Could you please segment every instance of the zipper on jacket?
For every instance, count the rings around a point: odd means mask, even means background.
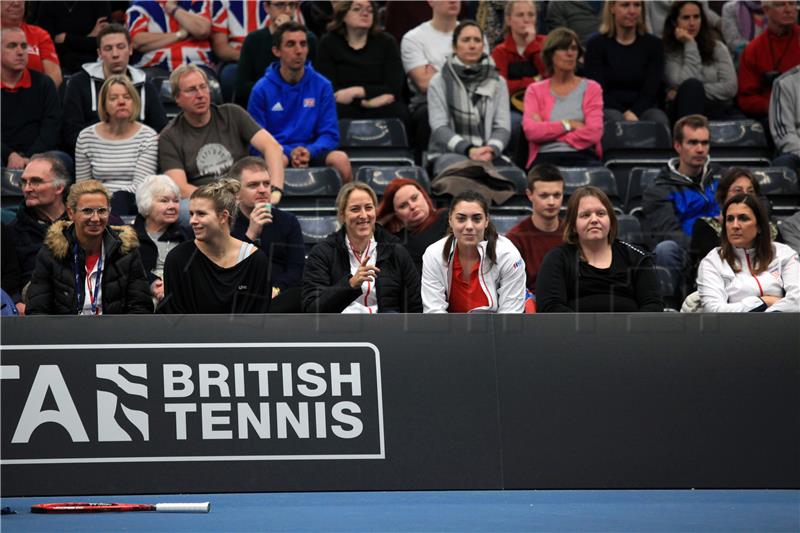
[[[760,292],[760,296],[764,296],[764,292],[762,287],[757,277],[753,272],[749,256],[749,252],[745,251],[745,255],[749,272],[754,279],[758,287]]]

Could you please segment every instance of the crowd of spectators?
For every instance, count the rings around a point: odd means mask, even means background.
[[[456,0],[398,3],[363,0],[330,2],[203,0],[64,3],[2,0],[2,166],[18,174],[24,199],[3,231],[3,287],[18,314],[64,314],[260,312],[471,312],[655,311],[672,309],[800,311],[800,265],[791,244],[798,214],[778,232],[758,198],[758,182],[744,168],[724,171],[712,162],[709,119],[749,118],[760,122],[775,149],[773,165],[797,170],[800,163],[800,33],[797,1],[749,1],[461,2]],[[444,207],[414,180],[395,180],[380,199],[369,186],[354,180],[354,165],[340,144],[339,119],[399,119],[406,127],[417,163],[437,175],[455,163],[497,167],[518,165],[528,172],[526,193],[533,211],[505,235],[497,233],[486,198],[467,190]],[[563,221],[564,181],[558,167],[602,165],[602,136],[616,122],[653,121],[671,129],[675,156],[644,192],[642,210],[649,249],[618,240],[615,209],[602,190],[587,187],[572,191]],[[342,228],[314,247],[306,257],[300,224],[290,209],[283,209],[286,168],[332,167],[343,180],[335,211]]]

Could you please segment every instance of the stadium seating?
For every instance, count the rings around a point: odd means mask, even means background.
[[[770,166],[770,152],[768,148],[766,136],[762,125],[754,120],[744,119],[742,120],[718,121],[711,121],[709,124],[711,147],[710,151],[712,160],[716,163],[725,166],[739,165],[756,166]]]
[[[800,208],[800,189],[797,176],[793,170],[785,167],[773,167],[767,168],[758,167],[749,169],[759,182],[761,195],[769,201],[771,212],[775,217],[790,216]]]
[[[22,174],[22,169],[17,169],[3,168],[0,172],[1,206],[4,208],[18,205],[22,199],[23,195],[19,181]]]
[[[520,208],[518,212],[500,211],[490,210],[489,216],[498,233],[504,235],[525,216],[530,216],[531,212],[530,209],[527,210]]]
[[[339,223],[336,215],[326,215],[322,216],[308,215],[301,214],[297,216],[300,225],[304,243],[306,256],[312,247],[317,243],[322,241],[330,234],[339,229]]]
[[[604,160],[604,165],[612,171],[616,179],[618,190],[627,190],[629,173],[633,167],[642,166],[660,166],[666,163],[670,158],[676,156],[672,147],[671,135],[667,127],[656,122],[643,121],[635,122],[621,121],[623,122],[607,122],[605,126],[602,141]]]
[[[303,169],[287,168],[285,172],[284,194],[281,201],[280,207],[296,214],[302,213],[309,214],[335,214],[335,198],[342,184],[341,178],[336,170],[330,167],[312,167]]]
[[[404,125],[399,119],[385,118],[386,119],[364,120],[343,119],[339,121],[340,133],[340,149],[346,152],[354,169],[366,165],[409,166],[414,166],[414,157],[409,147]]]
[[[639,246],[647,250],[647,239],[642,229],[640,220],[637,216],[631,215],[619,215],[617,218],[618,227],[617,238],[622,241]]]
[[[567,199],[577,188],[585,186],[594,186],[604,191],[611,201],[617,213],[622,215],[622,202],[617,187],[615,178],[612,172],[606,167],[560,167],[559,169],[565,180],[564,189],[565,204]]]
[[[403,166],[399,167],[389,166],[365,166],[358,169],[355,176],[356,181],[367,183],[376,193],[380,198],[391,181],[396,178],[404,178],[411,179],[417,182],[430,194],[430,180],[428,174],[422,167],[414,166]]]
[[[626,213],[633,215],[641,216],[642,195],[645,189],[653,182],[660,172],[662,168],[642,167],[635,167],[630,170],[630,174],[627,182],[628,186],[624,204]]]

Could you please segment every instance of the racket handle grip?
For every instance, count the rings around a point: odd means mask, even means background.
[[[159,503],[155,505],[157,512],[172,512],[195,513],[206,513],[210,511],[210,502],[201,502],[199,503]]]

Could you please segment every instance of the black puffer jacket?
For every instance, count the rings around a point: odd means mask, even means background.
[[[72,222],[60,221],[52,224],[46,235],[43,246],[38,255],[28,294],[27,314],[76,315],[83,306],[83,297],[78,301],[76,289],[73,249],[77,240]],[[105,254],[102,281],[102,314],[146,314],[154,312],[145,273],[138,251],[139,244],[133,228],[126,226],[112,226],[107,228],[104,237]],[[85,253],[78,247],[78,270],[81,274],[80,287],[85,286]]]
[[[361,294],[361,289],[350,287],[350,262],[346,244],[344,227],[328,237],[312,249],[307,259],[303,280],[302,295],[303,308],[305,312],[328,313],[340,313]],[[422,303],[420,293],[420,276],[410,256],[399,240],[378,225],[375,232],[375,239],[377,243],[377,266],[380,270],[375,283],[379,312],[422,313]]]
[[[17,211],[16,216],[10,226],[14,232],[13,237],[17,255],[21,267],[22,285],[26,284],[31,278],[36,262],[36,257],[41,247],[46,234],[51,225],[36,218],[32,209],[27,207],[23,201]],[[65,211],[58,220],[68,221]]]

